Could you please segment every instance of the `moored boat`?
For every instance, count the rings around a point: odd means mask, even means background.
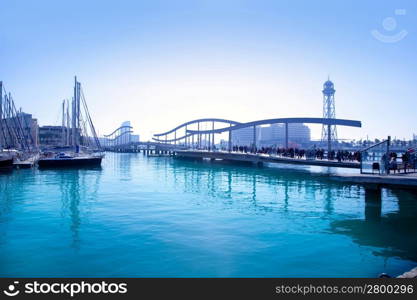
[[[13,157],[9,155],[4,155],[0,154],[0,171],[7,170],[9,170],[13,168]]]
[[[64,101],[62,105],[62,143],[59,148],[50,149],[42,154],[37,163],[40,168],[56,168],[79,167],[96,167],[100,166],[104,155],[90,115],[87,106],[80,84],[75,76],[74,93],[71,105]],[[72,109],[70,113],[70,105]],[[84,108],[83,112],[80,108]],[[65,109],[65,102],[67,106]]]
[[[38,160],[38,164],[39,168],[55,168],[76,167],[96,167],[100,166],[102,161],[103,155],[69,155],[64,153],[60,153],[52,157],[43,157]]]

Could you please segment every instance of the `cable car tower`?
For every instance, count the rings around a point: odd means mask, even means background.
[[[333,82],[329,79],[324,83],[322,92],[323,94],[323,118],[331,119],[335,119],[336,116],[335,111],[335,101],[334,97],[335,91]],[[333,143],[337,142],[337,134],[336,125],[323,124],[322,129],[322,142],[324,145],[327,141],[327,146],[328,154],[331,150],[332,144]]]

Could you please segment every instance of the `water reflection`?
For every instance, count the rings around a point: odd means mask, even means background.
[[[10,182],[14,179],[13,177],[9,176],[10,172],[1,172],[0,175],[0,217],[7,213],[9,211],[12,200],[11,197],[11,186]]]
[[[82,169],[48,170],[47,176],[53,176],[59,184],[60,195],[62,208],[61,213],[62,217],[69,216],[69,227],[71,234],[71,247],[78,250],[80,246],[80,227],[82,224],[82,218],[80,208],[80,206],[86,209],[88,213],[91,204],[98,200],[98,192],[102,168],[80,168]]]
[[[11,176],[12,172],[10,171],[2,171],[0,174],[0,247],[5,244],[6,244],[7,240],[7,227],[6,225],[10,217],[10,213],[13,207],[14,201],[19,201],[19,199],[16,199],[13,195],[15,191],[14,186],[18,179],[16,176],[14,177]],[[2,256],[0,253],[0,266],[2,262]]]
[[[205,194],[214,199],[228,199],[231,204],[240,200],[250,204],[248,208],[254,211],[272,211],[277,208],[281,210],[288,211],[291,201],[304,200],[299,197],[311,196],[311,202],[322,201],[325,214],[332,215],[334,211],[333,198],[337,195],[352,193],[357,193],[360,187],[337,182],[328,181],[327,176],[303,170],[286,169],[258,168],[250,166],[241,166],[232,164],[184,161],[178,160],[165,160],[166,164],[158,166],[164,168],[164,172],[173,173],[175,184],[185,193]],[[264,189],[268,191],[267,195],[274,195],[274,199],[265,199]]]
[[[308,214],[309,205],[308,201],[315,202],[320,199],[324,216],[335,219],[337,213],[337,220],[330,222],[330,232],[350,236],[354,242],[362,246],[376,247],[374,254],[388,258],[397,256],[409,260],[417,261],[417,195],[415,191],[403,190],[394,190],[368,189],[361,186],[329,181],[325,176],[303,170],[295,170],[259,168],[231,165],[225,166],[220,164],[177,161],[172,161],[172,169],[179,183],[179,177],[183,176],[183,193],[209,193],[210,197],[218,199],[229,199],[228,203],[236,207],[241,201],[249,205],[244,208],[246,212],[272,212],[281,211],[286,213],[304,208],[304,213]],[[398,211],[382,214],[383,194],[388,202],[398,202]],[[267,194],[258,192],[263,189],[272,189],[276,196],[273,202],[259,199],[259,195]],[[359,204],[363,209],[362,217],[358,218],[358,213],[352,214],[347,212],[355,200],[359,200]],[[344,206],[335,212],[336,201],[342,202]],[[311,207],[311,211],[318,211],[316,207]]]
[[[417,194],[415,191],[403,190],[389,190],[385,191],[387,196],[394,196],[398,204],[398,211],[381,214],[383,193],[380,191],[370,189],[366,191],[365,196],[366,203],[365,210],[365,219],[359,219],[338,220],[331,223],[331,231],[334,233],[348,235],[357,243],[362,246],[370,246],[380,248],[373,253],[376,255],[387,257],[392,257],[396,256],[409,260],[417,261]]]
[[[132,179],[132,166],[135,162],[137,160],[138,154],[122,153],[118,153],[117,155],[108,153],[103,161],[104,167],[108,170],[112,172],[119,177],[120,175],[120,179],[124,181],[128,181]]]
[[[379,222],[381,218],[382,210],[382,189],[378,188],[365,188],[365,220],[366,220],[370,222]]]

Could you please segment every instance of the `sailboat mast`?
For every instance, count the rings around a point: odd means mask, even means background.
[[[72,101],[72,119],[71,117],[72,123],[72,141],[71,146],[76,146],[76,109],[76,76],[75,78],[74,89],[74,93]]]
[[[66,146],[69,146],[70,144],[70,119],[69,108],[70,102],[67,98],[66,104],[67,102],[66,111],[66,125],[67,123],[66,132]]]
[[[62,145],[65,146],[66,142],[65,125],[65,100],[63,100],[62,107]]]
[[[77,78],[75,75],[74,80],[74,91],[73,106],[72,115],[73,145],[75,148],[75,152],[79,153],[80,139],[80,84],[81,83],[77,82]]]
[[[81,132],[80,112],[81,111],[80,104],[80,98],[81,83],[76,81],[77,93],[77,127],[80,131],[78,132],[77,137],[80,138]],[[80,143],[79,139],[78,142],[79,143]]]
[[[3,84],[1,80],[0,82],[0,150],[4,149],[3,148],[4,143],[3,142],[3,107],[3,93],[2,95],[3,89]]]

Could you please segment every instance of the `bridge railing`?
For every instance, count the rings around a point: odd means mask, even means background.
[[[388,139],[366,148],[360,151],[361,155],[360,170],[361,174],[387,174],[389,166],[389,151],[390,139]]]

